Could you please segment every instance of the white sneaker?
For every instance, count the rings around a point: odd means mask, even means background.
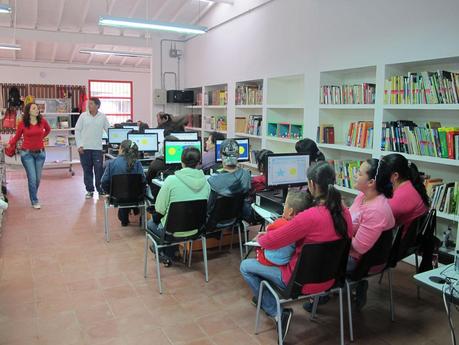
[[[41,205],[39,203],[33,204],[32,208],[33,207],[35,209],[41,209]]]
[[[8,203],[6,202],[2,199],[0,199],[0,209],[6,210],[8,207]]]
[[[88,199],[89,199],[93,198],[93,194],[95,193],[92,192],[88,192],[85,194],[85,198]]]

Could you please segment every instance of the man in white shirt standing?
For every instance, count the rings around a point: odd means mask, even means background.
[[[84,182],[86,189],[86,199],[92,198],[94,193],[94,175],[96,188],[100,196],[104,194],[101,188],[101,178],[103,174],[103,164],[102,141],[103,131],[108,132],[109,124],[106,115],[98,111],[101,104],[100,100],[95,97],[90,97],[88,104],[88,110],[80,115],[75,127],[75,136],[76,142],[80,156],[80,159],[84,174]]]

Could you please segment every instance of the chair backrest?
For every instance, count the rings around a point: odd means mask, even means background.
[[[369,275],[370,270],[372,275],[382,271],[388,263],[390,255],[394,241],[394,233],[395,235],[400,227],[395,227],[393,228],[382,232],[380,236],[374,245],[369,251],[362,255],[354,271],[349,274],[350,280],[357,281]],[[378,268],[377,272],[373,271],[374,268]]]
[[[145,198],[145,184],[143,181],[143,176],[140,174],[121,174],[117,175],[113,175],[111,180],[109,198],[110,203],[116,206],[120,205],[137,204],[143,202]]]
[[[334,241],[310,244],[304,244],[301,252],[296,264],[290,281],[287,287],[282,293],[286,298],[296,298],[302,294],[302,289],[304,284],[323,283],[335,279],[338,283],[342,282],[345,276],[346,265],[350,247],[350,239],[340,239]]]
[[[227,227],[232,225],[242,218],[242,210],[245,198],[245,194],[238,194],[233,196],[229,197],[218,195],[217,194],[215,204],[208,217],[206,228],[208,230],[213,230],[217,227]],[[215,193],[213,190],[211,193]]]
[[[174,233],[191,231],[196,229],[199,231],[191,237],[194,238],[200,235],[204,228],[206,222],[207,210],[207,200],[202,199],[200,200],[183,201],[177,202],[172,202],[169,207],[168,214],[165,225],[165,233],[169,236],[173,237]],[[185,240],[187,237],[181,237],[179,238]]]

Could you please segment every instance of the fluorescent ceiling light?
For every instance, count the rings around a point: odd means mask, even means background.
[[[13,12],[11,11],[11,7],[9,5],[5,4],[0,4],[0,13],[9,13]]]
[[[203,34],[207,32],[207,27],[194,25],[182,24],[165,22],[155,21],[148,21],[140,19],[127,18],[119,17],[100,17],[99,21],[99,25],[136,29],[151,30],[156,30],[169,31],[178,33],[189,34]]]
[[[16,44],[6,44],[0,43],[0,49],[7,50],[21,50],[21,46]]]
[[[81,49],[80,52],[81,53],[99,55],[110,55],[128,57],[149,57],[153,56],[149,53],[147,53],[128,51],[117,51],[109,50],[89,49]]]
[[[199,0],[201,1],[209,3],[225,3],[233,5],[234,4],[234,0]]]

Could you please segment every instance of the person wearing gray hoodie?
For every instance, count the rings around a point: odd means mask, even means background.
[[[201,159],[201,155],[199,150],[193,147],[189,147],[184,149],[181,156],[182,168],[166,179],[157,196],[155,203],[156,216],[162,217],[159,223],[155,223],[153,219],[147,222],[147,229],[159,236],[162,236],[169,209],[171,203],[176,202],[208,199],[210,192],[210,187],[202,170],[196,169]],[[174,258],[177,246],[160,249],[160,254],[162,262],[167,266],[171,265],[171,260]],[[191,231],[180,234],[185,237],[192,235],[198,230]]]

